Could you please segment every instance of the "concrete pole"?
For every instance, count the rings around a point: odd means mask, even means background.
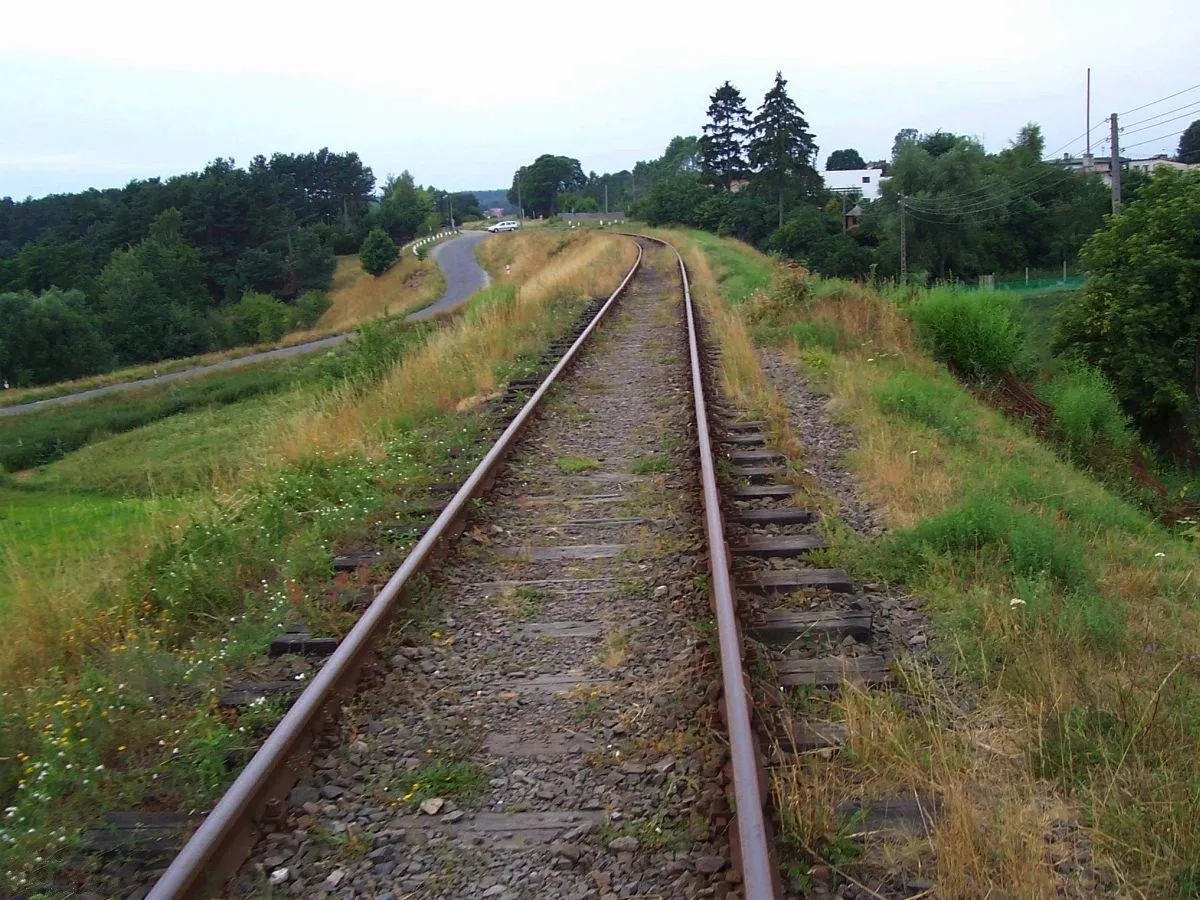
[[[1118,115],[1114,112],[1110,117],[1110,130],[1111,142],[1110,169],[1112,189],[1112,211],[1114,215],[1119,214],[1122,202],[1121,169],[1119,148],[1118,123]]]

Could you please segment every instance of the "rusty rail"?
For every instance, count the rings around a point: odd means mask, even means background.
[[[255,840],[255,829],[269,803],[284,797],[297,777],[287,764],[311,736],[331,700],[353,683],[374,642],[402,596],[406,583],[421,570],[443,537],[452,535],[472,499],[486,489],[520,432],[560,373],[571,363],[588,337],[632,280],[644,256],[639,245],[637,260],[613,293],[535,391],[359,619],[153,887],[147,900],[164,900],[201,895],[221,885],[239,866]]]
[[[776,869],[772,862],[764,809],[764,794],[742,663],[742,647],[730,574],[730,564],[721,511],[702,374],[697,321],[685,262],[676,247],[659,240],[676,254],[682,280],[687,318],[692,383],[701,469],[702,495],[711,571],[711,597],[717,620],[718,639],[735,802],[736,835],[746,900],[775,900],[779,895]]]

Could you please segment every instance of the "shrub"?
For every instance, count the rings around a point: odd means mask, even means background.
[[[268,295],[249,291],[231,310],[231,320],[235,333],[240,340],[247,343],[264,343],[276,341],[288,331],[292,320],[292,311],[284,302]]]
[[[1134,446],[1135,438],[1128,419],[1120,407],[1112,387],[1100,372],[1088,366],[1079,366],[1058,376],[1042,389],[1043,397],[1053,410],[1056,422],[1072,455],[1085,463],[1102,467],[1126,456]]]
[[[890,577],[906,579],[927,566],[931,556],[941,557],[955,566],[964,575],[980,563],[984,554],[995,554],[1005,570],[1015,577],[1047,576],[1067,590],[1078,590],[1088,586],[1089,580],[1082,541],[1066,534],[1034,513],[985,497],[972,497],[959,506],[892,536],[882,550],[885,570]]]
[[[306,292],[296,301],[294,314],[295,322],[298,327],[307,328],[312,327],[331,306],[332,302],[323,291],[311,290]]]
[[[374,227],[367,235],[362,244],[359,253],[360,260],[365,271],[375,276],[382,274],[397,260],[398,252],[395,244],[382,228]]]
[[[969,293],[950,288],[936,288],[919,295],[910,311],[935,358],[954,366],[967,377],[982,378],[996,375],[1013,367],[1022,348],[1021,333],[1008,308],[995,295],[984,292]]]

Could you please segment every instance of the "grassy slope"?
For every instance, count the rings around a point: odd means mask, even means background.
[[[192,357],[167,360],[125,368],[80,379],[33,388],[0,392],[0,407],[17,405],[108,385],[141,380],[149,377],[253,354],[277,346],[288,346],[353,329],[362,322],[384,316],[410,312],[432,303],[444,290],[444,280],[434,262],[417,260],[407,251],[389,271],[375,279],[364,272],[356,255],[339,256],[329,292],[331,306],[313,328],[289,333],[281,341],[268,345],[245,346]]]
[[[840,707],[851,728],[850,748],[812,776],[785,786],[796,806],[789,836],[805,846],[831,846],[804,808],[833,782],[860,794],[904,788],[938,795],[948,810],[923,852],[935,865],[939,889],[945,896],[1051,896],[1074,876],[1057,874],[1052,862],[1074,856],[1070,847],[1046,841],[1072,822],[1083,823],[1095,862],[1111,870],[1111,886],[1126,894],[1176,897],[1198,889],[1200,848],[1200,604],[1197,599],[1200,568],[1193,545],[1171,535],[972,396],[919,351],[909,324],[888,301],[851,284],[816,284],[814,297],[802,308],[759,296],[737,306],[762,342],[777,345],[830,400],[833,410],[858,436],[859,448],[849,461],[869,499],[882,509],[893,531],[875,542],[865,542],[832,525],[833,560],[860,576],[904,582],[925,600],[933,618],[937,649],[971,699],[950,679],[933,680],[920,666],[908,664],[905,702],[850,693]],[[770,262],[748,248],[706,237],[702,243],[734,306],[749,296],[746,279],[761,281]],[[1076,883],[1076,893],[1097,887]]]
[[[479,401],[510,373],[521,373],[591,296],[610,290],[631,262],[631,244],[598,236],[574,241],[568,253],[533,252],[542,264],[524,282],[438,330],[403,330],[393,343],[373,336],[338,370],[345,376],[224,408],[191,412],[103,441],[4,487],[13,515],[0,523],[0,534],[21,552],[7,554],[6,585],[14,597],[0,614],[0,803],[14,811],[0,822],[0,869],[9,877],[0,894],[54,870],[76,835],[101,809],[125,805],[203,807],[232,776],[226,760],[279,710],[250,711],[236,723],[189,697],[186,688],[212,698],[230,667],[259,656],[283,623],[299,617],[330,633],[345,630],[348,614],[330,580],[330,550],[368,540],[401,556],[415,536],[404,524],[408,503],[423,501],[423,485],[448,478],[443,466],[467,467],[481,454]],[[68,577],[45,577],[49,568]]]

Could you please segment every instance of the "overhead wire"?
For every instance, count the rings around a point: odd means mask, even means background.
[[[1137,107],[1132,108],[1118,114],[1118,116],[1122,116],[1145,109],[1149,107],[1189,92],[1193,90],[1200,89],[1200,83],[1194,85]]]
[[[1142,119],[1138,121],[1121,126],[1119,130],[1123,132],[1127,129],[1141,125],[1155,119],[1160,119],[1165,116],[1195,107],[1200,107],[1200,100],[1196,100],[1182,106]]]
[[[1036,191],[1058,186],[1073,176],[1072,170],[1057,167],[1044,170],[1024,180],[1005,186],[985,185],[951,197],[903,198],[901,202],[907,214],[917,220],[932,224],[965,224],[960,220],[966,216],[979,223],[994,221],[1002,216],[998,212],[1017,200],[1031,196]],[[1134,134],[1186,118],[1194,113],[1190,112],[1167,119],[1162,117],[1200,106],[1200,101],[1193,101],[1173,109],[1146,117],[1120,129],[1121,133]],[[1102,121],[1091,125],[1081,134],[1045,155],[1044,162],[1053,163],[1058,153],[1091,136],[1092,132],[1104,125]],[[1117,116],[1124,116],[1156,105],[1200,88],[1200,83],[1122,112]],[[1131,144],[1123,144],[1122,151],[1176,136],[1181,132],[1177,131]],[[1002,199],[989,193],[997,189],[1009,191],[1009,196]],[[1100,143],[1101,148],[1111,143],[1111,137],[1105,136]],[[1047,181],[1054,175],[1059,176],[1057,180]],[[980,218],[985,212],[993,215]]]

